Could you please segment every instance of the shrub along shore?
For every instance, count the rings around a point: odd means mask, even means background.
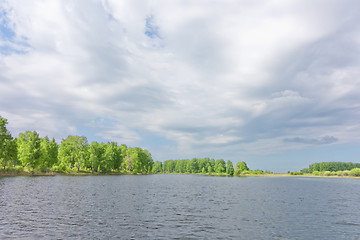
[[[248,171],[243,173],[231,175],[224,173],[192,173],[186,172],[182,173],[172,172],[157,172],[143,173],[121,172],[107,172],[75,171],[53,172],[27,171],[23,169],[16,169],[10,168],[5,170],[0,169],[0,177],[13,176],[58,176],[56,175],[65,176],[85,176],[108,175],[140,175],[163,174],[172,174],[176,175],[180,174],[187,175],[201,175],[205,176],[226,177],[314,177],[337,178],[356,178],[360,179],[360,168],[356,168],[351,170],[339,171],[328,171],[309,173],[294,172],[284,173],[275,173],[255,171]]]

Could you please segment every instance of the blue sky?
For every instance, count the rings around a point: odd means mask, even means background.
[[[360,3],[354,0],[282,1],[221,0],[207,1],[117,1],[113,0],[75,1],[0,1],[0,115],[10,120],[8,127],[14,136],[27,130],[36,130],[43,136],[55,137],[58,142],[70,135],[85,135],[89,141],[116,141],[120,144],[145,148],[152,153],[154,160],[180,159],[198,157],[221,158],[235,162],[246,161],[250,168],[281,172],[299,170],[314,162],[327,161],[348,161],[359,162],[360,148],[360,30]]]

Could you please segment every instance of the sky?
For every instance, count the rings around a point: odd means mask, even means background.
[[[291,0],[194,0],[168,0],[41,0],[37,1],[15,0],[0,0],[0,115],[9,121],[7,127],[14,137],[27,130],[36,131],[43,137],[54,137],[58,143],[69,135],[86,136],[89,142],[95,141],[102,142],[114,141],[132,147],[140,147],[150,151],[154,161],[205,157],[246,162],[250,168],[282,172],[299,170],[315,162],[331,161],[360,162],[360,2],[356,0]]]

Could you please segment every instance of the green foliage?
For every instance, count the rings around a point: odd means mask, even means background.
[[[86,162],[88,155],[88,145],[87,138],[83,136],[69,136],[61,142],[59,152],[59,158],[61,163],[72,169],[72,168],[76,167],[78,172],[79,172],[80,168],[84,166]]]
[[[4,170],[12,164],[10,163],[15,161],[17,157],[17,150],[16,143],[14,142],[10,133],[7,129],[6,126],[8,123],[7,119],[3,118],[0,115],[0,163]]]
[[[88,150],[89,156],[89,158],[87,162],[86,163],[86,168],[91,170],[93,172],[101,171],[107,168],[101,167],[99,166],[105,165],[105,155],[106,145],[103,143],[99,144],[98,142],[92,142],[89,146]]]
[[[136,174],[141,173],[148,173],[152,172],[154,162],[153,161],[151,154],[146,150],[137,147],[135,148],[130,148],[126,149],[126,154],[124,159],[124,163],[123,167],[125,167],[125,171],[132,172]]]
[[[312,173],[315,171],[321,172],[328,171],[332,172],[337,171],[341,171],[350,170],[354,168],[360,168],[360,163],[342,162],[321,162],[319,163],[314,163],[310,165],[309,164],[308,172]]]
[[[235,173],[237,175],[244,174],[245,171],[249,171],[249,168],[248,168],[246,163],[244,162],[239,162],[236,164],[236,168]]]
[[[163,168],[162,162],[158,161],[156,161],[153,166],[153,168],[152,172],[155,173],[161,173],[162,171],[162,166]]]
[[[151,154],[146,150],[137,147],[133,148],[129,148],[124,144],[118,146],[117,142],[101,143],[93,142],[89,145],[86,137],[82,136],[69,136],[61,142],[60,146],[55,142],[55,138],[50,141],[49,137],[40,138],[38,133],[27,131],[24,133],[20,133],[18,138],[13,139],[6,128],[7,120],[0,116],[0,164],[4,171],[8,169],[23,169],[23,166],[32,171],[38,170],[44,172],[50,171],[59,172],[70,172],[72,173],[82,171],[102,172],[123,171],[134,173],[149,173],[153,171],[153,160]],[[156,166],[157,171],[162,171],[162,163]]]
[[[352,175],[352,171],[356,174],[357,170],[353,170],[354,169],[360,169],[360,163],[342,162],[322,162],[318,163],[314,163],[308,166],[310,167],[305,169],[301,170],[301,172],[306,173],[311,173],[315,176],[321,175],[322,176],[356,176]]]
[[[52,167],[54,165],[57,163],[58,155],[58,149],[59,147],[54,138],[50,141],[48,137],[45,137],[40,139],[40,155],[39,164],[38,168],[43,172],[49,171]]]
[[[248,174],[259,175],[260,175],[264,174],[264,171],[262,170],[256,169],[258,170],[247,170]]]
[[[305,168],[300,171],[302,173],[310,173],[309,168]]]
[[[350,170],[349,175],[352,176],[360,177],[360,168],[354,168]]]
[[[303,172],[300,172],[296,171],[294,172],[290,172],[290,175],[303,175]]]
[[[18,149],[18,157],[23,166],[27,166],[29,170],[35,170],[38,166],[40,162],[41,151],[40,146],[40,139],[39,135],[36,131],[30,132],[31,131],[27,131],[24,133],[20,133],[17,141]]]
[[[66,172],[67,168],[66,165],[62,164],[58,165],[54,165],[51,169],[51,171],[56,172],[61,172],[59,173],[63,172]]]
[[[234,175],[234,168],[232,163],[229,159],[226,163],[222,158],[218,160],[206,158],[192,158],[194,159],[172,160],[168,160],[164,161],[162,168],[162,172],[167,173],[182,173],[205,174],[228,175]],[[156,170],[157,172],[160,170]]]
[[[119,170],[121,164],[123,160],[122,157],[121,153],[121,149],[118,147],[116,142],[111,142],[107,144],[105,150],[105,159],[107,159],[106,163],[106,171],[108,172],[112,170]]]
[[[234,170],[233,163],[229,160],[227,161],[226,172],[227,174],[232,176],[233,174],[234,176]]]
[[[226,164],[224,160],[222,159],[218,159],[220,160],[216,160],[215,166],[214,169],[216,173],[225,173],[226,171]]]

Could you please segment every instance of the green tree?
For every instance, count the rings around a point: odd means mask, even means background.
[[[16,166],[18,161],[17,150],[17,143],[16,139],[11,140],[7,139],[6,139],[3,146],[3,150],[1,151],[0,152],[1,156],[0,159],[0,163],[3,167],[5,171],[6,169],[6,167],[10,167],[11,165],[14,167]]]
[[[127,146],[125,144],[121,144],[119,147],[121,154],[122,162],[120,166],[120,169],[123,171],[127,169],[126,163],[125,160],[126,155],[127,151]]]
[[[153,168],[152,172],[155,173],[161,173],[162,171],[162,162],[158,161],[156,161],[153,166]]]
[[[234,175],[234,170],[233,163],[229,160],[228,159],[226,169],[226,173],[229,175]]]
[[[171,173],[175,172],[175,161],[173,160],[165,160],[163,166],[164,172]]]
[[[245,171],[249,171],[249,168],[248,168],[246,163],[244,162],[238,162],[236,165],[235,175],[236,174],[238,175]]]
[[[0,115],[0,162],[4,169],[4,171],[6,167],[10,161],[12,150],[12,138],[10,133],[7,129],[6,126],[8,123],[7,119],[3,118]]]
[[[119,169],[122,162],[122,160],[121,149],[118,147],[116,142],[111,142],[106,145],[105,155],[106,163],[106,171],[108,172],[112,170],[117,170]]]
[[[213,170],[211,166],[209,164],[208,169],[208,171],[207,171],[210,175],[213,171]]]
[[[328,171],[341,171],[350,170],[354,168],[360,168],[360,163],[342,162],[321,162],[319,163],[314,163],[310,165],[309,164],[308,172],[312,173],[315,171],[321,172]]]
[[[139,165],[136,166],[138,172],[143,172],[147,173],[151,172],[153,166],[153,162],[154,163],[151,155],[150,152],[144,149],[140,148],[136,148],[136,149],[138,152],[139,161]]]
[[[88,146],[87,138],[83,136],[69,136],[61,142],[59,150],[59,158],[61,163],[68,166],[70,168],[76,167],[78,172],[79,172],[81,167],[85,164],[88,152],[87,150]]]
[[[57,163],[58,155],[58,144],[56,143],[54,138],[50,141],[48,137],[45,137],[40,139],[40,149],[41,153],[40,154],[39,165],[38,167],[43,171],[47,171]]]
[[[23,166],[27,166],[29,170],[34,170],[38,166],[41,152],[40,147],[40,140],[39,135],[36,131],[30,132],[32,131],[27,131],[24,133],[20,133],[17,141],[18,147],[18,157],[20,161],[21,161]]]
[[[354,169],[351,169],[349,174],[351,175],[349,176],[354,176],[359,177],[360,175],[360,168],[353,168]]]
[[[222,159],[218,159],[220,160],[216,160],[214,169],[216,173],[225,173],[226,171],[226,162]]]
[[[92,172],[96,171],[101,170],[100,164],[101,166],[102,162],[104,162],[105,155],[105,151],[106,145],[103,143],[99,144],[97,141],[91,143],[88,149],[89,153],[89,158],[87,162],[87,168],[91,169]]]
[[[139,160],[138,157],[138,153],[136,149],[134,148],[128,148],[126,151],[126,155],[124,159],[124,160],[126,164],[127,169],[125,169],[129,172],[133,172],[135,168],[135,163],[136,165]]]
[[[194,158],[190,161],[190,172],[193,173],[197,173],[199,172],[198,159]]]

